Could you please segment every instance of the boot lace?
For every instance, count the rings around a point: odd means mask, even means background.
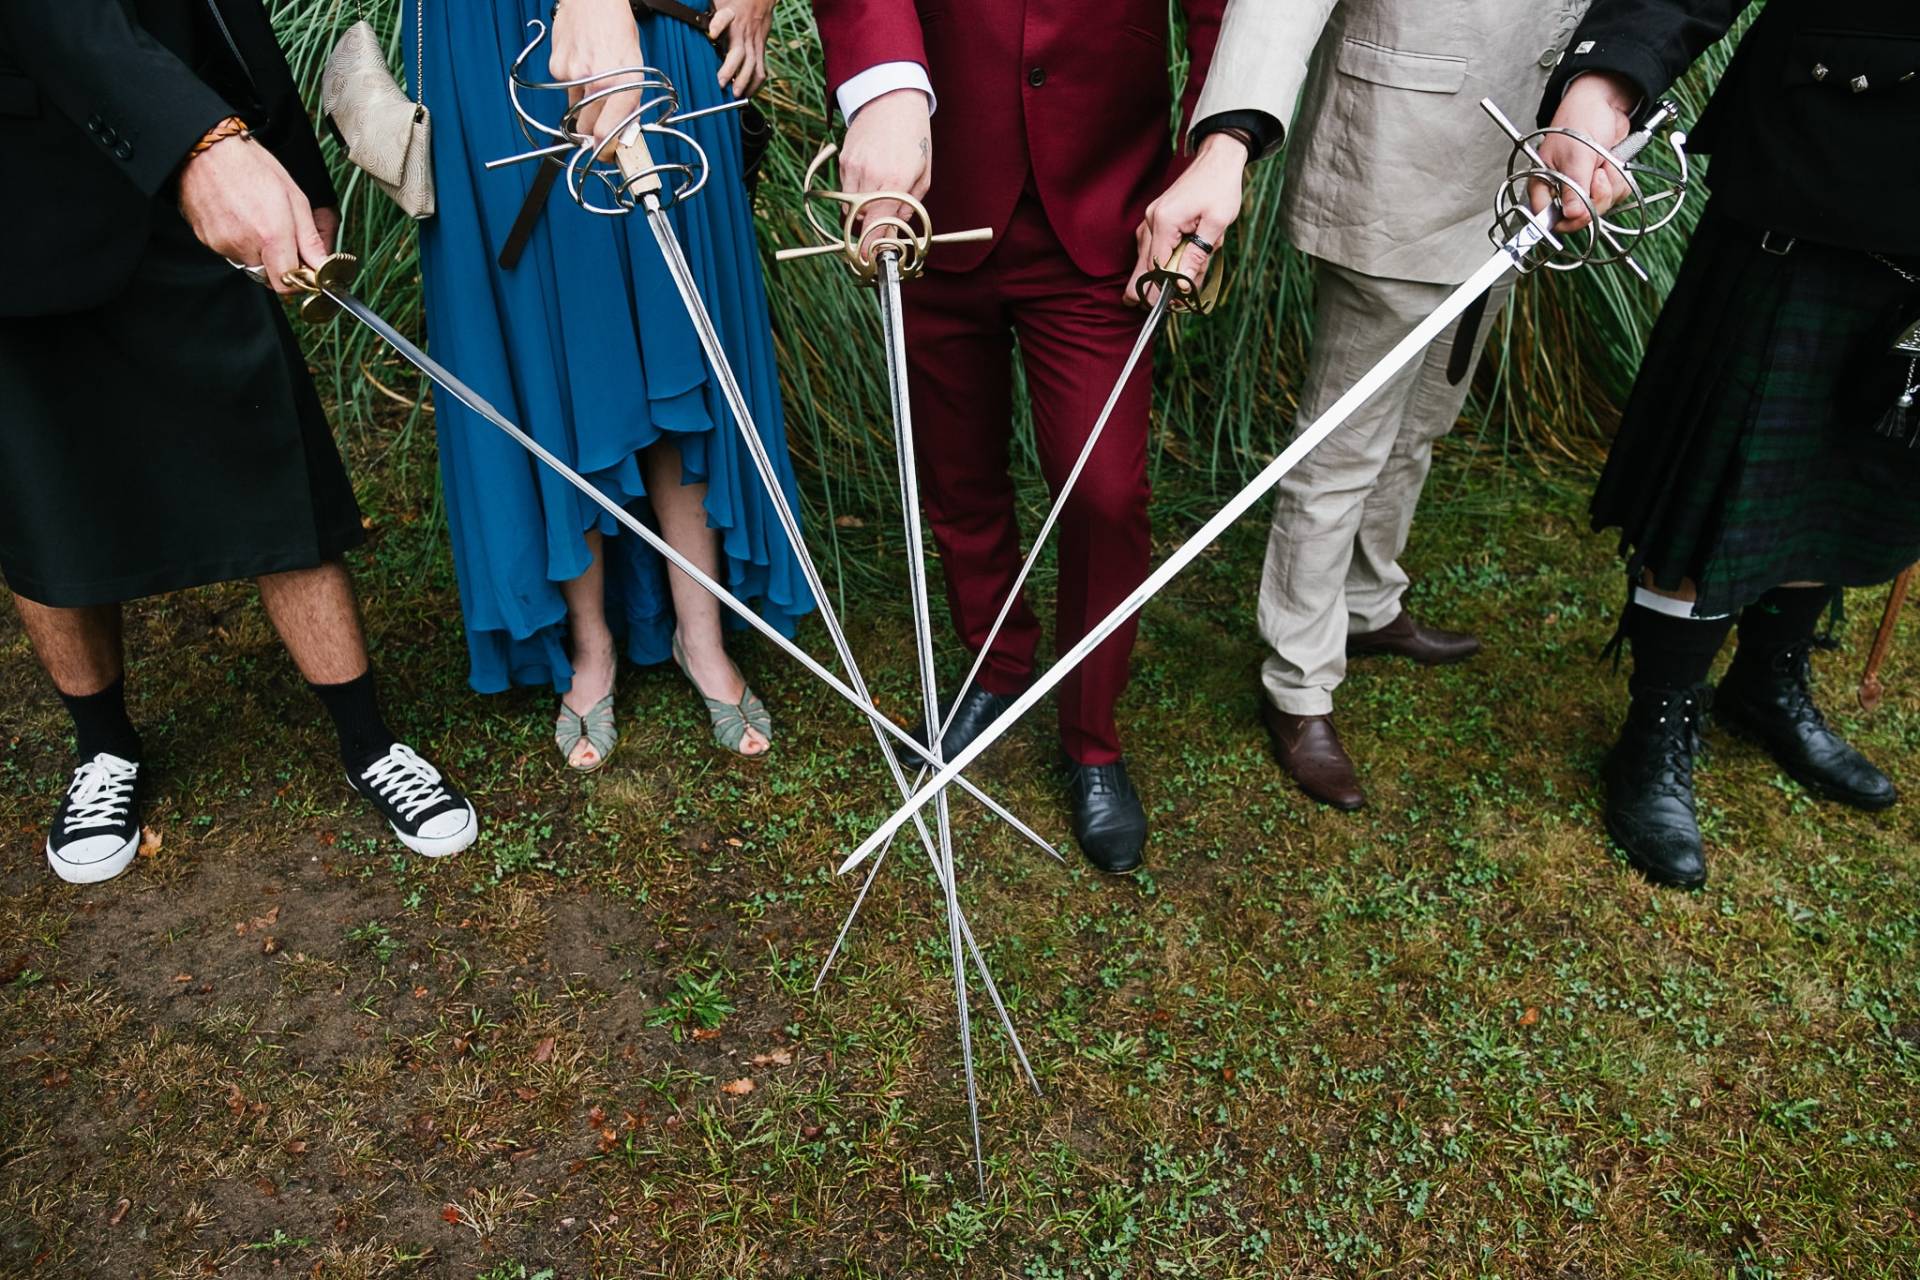
[[[1700,694],[1697,690],[1667,692],[1649,698],[1642,711],[1644,727],[1651,741],[1643,773],[1644,783],[1675,792],[1690,791],[1694,760],[1705,752],[1701,731],[1702,711]]]

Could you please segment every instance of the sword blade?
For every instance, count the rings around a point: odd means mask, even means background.
[[[937,764],[942,757],[939,706],[916,465],[898,254],[882,250],[878,298],[887,350],[888,374],[906,542],[906,557],[923,699],[923,723],[928,726],[930,758]],[[934,800],[940,853],[937,868],[945,899],[956,1008],[964,1078],[978,1181],[986,1190],[966,972],[962,963],[957,878],[949,808],[944,795]]]
[[[918,752],[925,752],[919,744],[803,650],[618,503],[611,499],[513,422],[476,391],[435,360],[349,291],[328,289],[327,296],[386,343],[437,386],[516,442],[692,579],[719,602],[811,672],[881,730]],[[962,913],[960,924],[966,948],[993,1002],[1019,1062],[1037,1094],[1040,1087],[984,957]],[[971,792],[991,809],[996,802],[977,792]]]
[[[1188,566],[1297,465],[1302,458],[1340,427],[1402,368],[1420,355],[1479,295],[1514,269],[1545,236],[1548,224],[1559,215],[1552,207],[1535,215],[1477,271],[1332,405],[1318,421],[1299,432],[1289,446],[1197,531],[962,751],[936,770],[935,775],[841,863],[841,874],[861,864],[942,788],[951,783],[1094,651],[1102,642]]]
[[[698,287],[667,213],[655,194],[643,197],[646,216],[671,277],[748,452],[814,597],[823,622],[854,691],[867,707],[874,703],[823,581],[808,550],[797,519],[787,501],[779,479]],[[1058,850],[996,802],[986,799],[978,789],[969,788],[993,813],[1060,862],[1065,860]],[[883,738],[879,745],[902,795],[911,794],[911,786]],[[915,753],[926,759],[928,753],[917,748]]]

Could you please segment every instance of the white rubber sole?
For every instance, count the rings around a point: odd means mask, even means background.
[[[140,836],[137,830],[126,843],[108,857],[85,863],[77,863],[65,860],[57,855],[49,838],[44,848],[49,866],[62,881],[73,884],[97,884],[116,878],[130,866],[138,852]]]
[[[412,852],[431,858],[440,858],[457,854],[473,844],[478,834],[477,814],[469,802],[466,806],[466,822],[461,828],[446,836],[430,839],[409,836],[397,827],[390,823],[395,836]]]

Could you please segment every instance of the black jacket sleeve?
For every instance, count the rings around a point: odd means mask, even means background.
[[[25,71],[53,106],[79,126],[139,190],[150,197],[158,193],[206,131],[237,110],[134,20],[118,0],[0,0],[0,19]]]
[[[1568,52],[1549,81],[1538,119],[1543,126],[1549,123],[1569,82],[1579,74],[1596,71],[1616,73],[1635,83],[1645,100],[1655,100],[1672,86],[1700,54],[1729,31],[1752,0],[1596,0],[1572,39]]]

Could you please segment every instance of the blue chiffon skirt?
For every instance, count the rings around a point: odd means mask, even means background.
[[[560,183],[516,268],[503,271],[496,260],[536,171],[531,163],[488,172],[484,162],[530,149],[506,96],[509,67],[531,37],[528,22],[551,14],[550,0],[428,0],[424,17],[424,99],[432,115],[437,214],[422,224],[422,266],[430,347],[435,356],[604,493],[650,522],[640,453],[664,437],[678,444],[686,482],[705,482],[708,523],[719,532],[723,583],[786,634],[812,605],[811,595],[642,215],[602,218],[577,208]],[[571,687],[561,584],[588,569],[587,531],[605,534],[608,616],[627,657],[641,664],[667,660],[674,619],[664,560],[593,503],[476,415],[442,394],[435,403],[441,471],[475,690],[494,693],[514,684]],[[785,438],[768,309],[734,115],[723,114],[688,124],[712,161],[710,182],[669,214],[790,503],[798,504]],[[715,52],[699,34],[671,19],[650,16],[640,30],[647,61],[673,79],[686,112],[723,101]],[[557,114],[566,104],[560,94],[530,94],[524,100]],[[548,45],[528,59],[533,78],[546,78]],[[407,66],[416,66],[414,23],[408,22]],[[671,142],[656,144],[656,157],[667,160]]]

